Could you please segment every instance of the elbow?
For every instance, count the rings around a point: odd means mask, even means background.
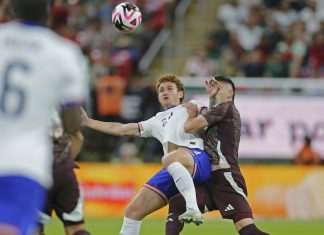
[[[195,130],[191,127],[188,125],[184,125],[184,130],[186,133],[190,133],[191,134],[195,133]]]
[[[79,142],[83,144],[84,142],[84,136],[81,131],[78,131],[76,134],[77,138],[79,141]]]
[[[65,131],[69,134],[72,135],[77,135],[81,128],[81,126],[77,125],[73,125],[75,126],[69,126],[65,127]]]

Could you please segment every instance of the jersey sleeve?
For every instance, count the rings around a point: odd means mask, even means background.
[[[197,105],[198,111],[198,113],[202,113],[200,112],[205,108],[206,108],[208,107],[201,102],[202,101],[194,100],[193,100],[188,101],[194,104]]]
[[[212,125],[217,123],[221,121],[225,116],[227,112],[232,104],[232,102],[223,102],[225,103],[220,103],[220,104],[216,106],[211,108],[212,109],[208,110],[209,111],[202,114],[205,118],[208,123],[208,125]]]
[[[67,56],[65,64],[65,68],[63,73],[64,81],[62,89],[63,94],[62,95],[61,103],[64,108],[67,108],[75,106],[80,106],[85,99],[87,95],[87,81],[88,75],[87,66],[84,58],[80,49],[75,47],[71,51]]]
[[[153,129],[155,121],[155,117],[153,117],[145,121],[142,121],[138,123],[140,132],[140,136],[143,137],[149,137],[153,136]]]

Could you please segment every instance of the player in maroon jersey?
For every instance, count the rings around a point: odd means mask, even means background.
[[[49,190],[45,207],[40,214],[40,223],[39,234],[44,235],[44,227],[49,221],[53,210],[62,222],[63,223],[66,235],[91,235],[85,228],[83,213],[83,199],[80,193],[79,184],[74,169],[78,167],[74,160],[80,151],[83,143],[83,135],[81,131],[76,132],[73,134],[64,131],[64,123],[59,112],[55,111],[52,116],[51,121],[50,135],[53,141],[53,152],[54,156],[53,169],[53,187]]]
[[[198,115],[197,108],[195,105],[187,104],[185,106],[189,114],[185,127],[186,132],[195,133],[203,128],[207,128],[203,135],[205,149],[209,156],[212,164],[212,174],[210,179],[205,183],[196,189],[197,200],[200,210],[203,212],[215,210],[219,210],[223,218],[232,220],[236,228],[240,235],[265,235],[269,234],[259,230],[254,223],[252,212],[247,200],[247,189],[244,178],[240,170],[238,163],[238,149],[240,140],[241,124],[240,114],[234,104],[235,86],[230,78],[223,76],[218,76],[206,83],[206,89],[210,98],[210,103],[208,112]],[[185,210],[185,202],[181,195],[177,194],[169,200],[169,213],[166,225],[166,235],[178,235],[182,230],[184,225],[178,220],[178,216]]]

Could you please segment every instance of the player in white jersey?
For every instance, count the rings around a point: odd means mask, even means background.
[[[81,124],[75,118],[84,95],[86,84],[84,75],[81,51],[74,45],[58,36],[44,26],[46,21],[49,9],[48,0],[10,0],[10,10],[17,21],[15,21],[0,25],[0,49],[1,53],[0,66],[0,166],[0,234],[11,235],[30,235],[37,221],[37,212],[43,205],[46,190],[51,184],[52,149],[50,140],[48,136],[48,123],[51,115],[52,109],[62,101],[66,102],[64,116],[67,131],[73,133],[79,130]]]
[[[207,155],[203,149],[203,141],[196,135],[185,133],[183,124],[188,115],[186,109],[180,105],[184,97],[184,87],[180,80],[174,75],[167,74],[160,77],[157,86],[158,98],[165,111],[160,113],[148,120],[137,123],[131,123],[125,124],[113,122],[102,122],[88,118],[83,109],[82,121],[83,125],[102,132],[113,135],[122,136],[126,135],[130,136],[151,137],[157,138],[163,146],[164,154],[162,161],[164,168],[148,181],[126,208],[124,220],[120,234],[125,235],[138,235],[140,230],[141,220],[147,215],[161,208],[167,204],[169,198],[179,191],[185,198],[188,211],[178,218],[185,222],[193,222],[200,225],[204,220],[198,208],[195,196],[194,182],[199,184],[207,180],[210,175],[210,163]]]

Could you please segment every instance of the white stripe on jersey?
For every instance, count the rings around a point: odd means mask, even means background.
[[[239,187],[235,181],[233,177],[231,172],[225,172],[224,175],[226,179],[230,184],[234,190],[245,198],[246,198],[246,196],[242,188]]]

